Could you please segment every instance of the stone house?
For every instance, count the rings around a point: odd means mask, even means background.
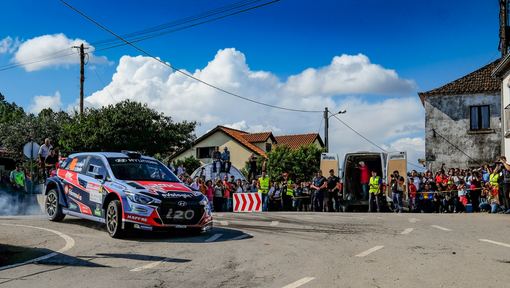
[[[447,167],[464,168],[471,168],[493,163],[501,153],[501,131],[500,127],[501,107],[500,84],[491,74],[500,63],[501,58],[463,77],[443,86],[426,92],[418,93],[425,109],[425,142],[426,168],[435,172],[443,162]]]

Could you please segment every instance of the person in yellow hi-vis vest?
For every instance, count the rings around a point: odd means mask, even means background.
[[[284,180],[281,186],[281,191],[283,203],[283,211],[293,211],[292,204],[294,198],[293,193],[294,195],[293,185],[292,181],[289,178],[287,173],[283,173]]]
[[[382,182],[381,178],[377,175],[377,171],[373,170],[372,173],[372,177],[370,178],[369,185],[369,213],[372,212],[373,203],[375,200],[377,207],[377,212],[380,212],[380,197],[382,190]]]
[[[262,194],[262,211],[267,211],[268,196],[268,192],[271,186],[271,182],[269,177],[267,177],[266,172],[262,170],[262,177],[259,178],[257,184],[258,188],[258,192]]]
[[[12,189],[14,193],[15,201],[17,201],[15,207],[17,207],[18,213],[23,214],[25,209],[24,205],[25,193],[27,192],[26,187],[26,180],[24,172],[22,169],[22,164],[18,163],[15,170],[10,173],[10,181],[12,185]]]

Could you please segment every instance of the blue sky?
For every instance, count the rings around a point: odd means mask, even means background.
[[[333,109],[352,106],[351,111],[364,112],[363,107],[376,107],[393,103],[396,111],[402,111],[413,105],[416,118],[393,118],[386,125],[421,125],[420,129],[410,129],[408,134],[385,133],[389,135],[374,134],[356,117],[346,114],[344,119],[353,127],[385,147],[400,148],[397,141],[407,139],[414,156],[422,153],[418,139],[423,139],[424,116],[417,106],[417,92],[439,87],[486,65],[494,55],[498,59],[499,5],[497,0],[487,1],[317,1],[283,0],[270,5],[227,18],[141,42],[135,44],[176,67],[194,73],[199,69],[205,75],[205,67],[225,49],[233,48],[243,56],[250,71],[266,71],[284,85],[291,76],[301,75],[307,68],[318,69],[330,65],[335,56],[361,54],[374,64],[388,71],[394,70],[400,79],[415,82],[404,89],[401,82],[395,82],[395,92],[376,93],[373,89],[343,90],[339,88],[330,93],[311,92],[299,101],[274,100],[274,104],[288,104],[305,110],[309,103],[321,102],[318,107],[329,106]],[[8,38],[22,42],[46,35],[62,34],[69,39],[82,39],[89,43],[113,37],[59,1],[3,1],[0,13],[0,40]],[[116,33],[121,35],[202,13],[237,1],[205,1],[201,0],[179,1],[83,1],[69,0],[68,3]],[[49,65],[33,72],[18,68],[0,71],[0,93],[28,110],[30,106],[34,109],[34,96],[60,96],[60,108],[67,109],[74,105],[79,95],[79,64]],[[203,119],[191,117],[203,124],[197,131],[198,135],[219,124],[250,130],[276,128],[277,134],[304,133],[318,132],[321,115],[311,117],[270,110],[254,104],[233,102],[254,113],[268,113],[264,120],[240,116],[227,117],[224,112],[212,113]],[[108,60],[93,63],[97,72],[115,98],[122,99],[126,93],[112,78],[118,70],[122,56],[136,57],[142,54],[131,47],[125,46],[95,53],[95,57],[104,57]],[[367,150],[377,150],[337,123],[332,123],[330,133],[338,133],[338,144],[333,144],[339,152],[347,149],[344,139],[350,139],[353,147],[366,144]],[[98,97],[105,93],[103,85],[94,71],[86,67],[85,95]],[[245,85],[245,90],[240,89],[235,92],[252,98],[267,92],[268,102],[283,95],[270,93],[261,88],[250,88]],[[0,67],[13,63],[17,50],[12,46],[11,52],[0,53]],[[235,53],[228,53],[222,64],[227,66],[235,61],[242,61],[242,57]],[[169,108],[162,110],[179,120],[188,119],[187,114]],[[277,117],[307,119],[303,125],[286,124]],[[218,97],[217,102],[230,103],[231,97],[214,93],[209,97]],[[37,55],[37,46],[32,45],[26,55]],[[209,75],[209,80],[219,87],[222,81]],[[152,102],[149,94],[144,98],[128,97],[136,100]],[[129,59],[125,58],[134,69],[140,68]],[[157,75],[165,80],[169,71]],[[372,114],[369,110],[364,118],[370,118]],[[92,102],[97,106],[103,102],[97,100]],[[370,85],[371,77],[364,79]]]

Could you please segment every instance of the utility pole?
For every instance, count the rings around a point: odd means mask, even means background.
[[[84,92],[83,94],[84,82],[85,78],[84,73],[84,59],[85,57],[83,43],[80,46],[80,91],[80,118],[83,114],[83,104]]]
[[[73,46],[73,48],[78,48],[80,52],[80,66],[81,64],[80,71],[80,116],[82,116],[83,112],[83,102],[84,94],[83,92],[84,88],[84,84],[85,78],[84,74],[85,56],[84,49],[88,49],[89,48],[84,48],[83,43],[79,46]]]
[[[325,123],[325,145],[326,153],[330,152],[329,151],[329,141],[328,132],[329,124],[328,109],[329,108],[325,107],[324,115]]]
[[[499,47],[498,47],[501,52],[501,57],[503,58],[508,52],[510,28],[508,22],[509,18],[508,4],[509,6],[508,0],[499,0],[500,6],[500,13],[499,17],[500,23],[500,29],[499,34],[500,40]]]

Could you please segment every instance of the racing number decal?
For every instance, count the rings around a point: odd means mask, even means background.
[[[166,216],[167,219],[182,220],[183,218],[187,220],[191,220],[194,216],[194,211],[192,210],[187,210],[186,212],[179,210],[175,211],[175,213],[172,212],[174,212],[173,209],[169,209],[169,211]]]

